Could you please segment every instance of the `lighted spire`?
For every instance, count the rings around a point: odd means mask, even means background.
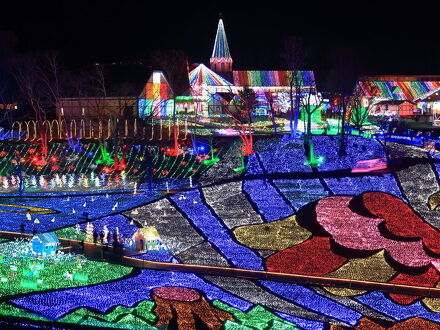
[[[230,55],[229,49],[226,36],[222,19],[220,17],[219,21],[215,41],[213,52],[210,59],[211,69],[217,72],[228,72],[232,71],[232,59]]]
[[[223,20],[219,18],[219,20],[216,37],[213,52],[211,58],[231,58],[229,51],[227,40],[224,28]]]

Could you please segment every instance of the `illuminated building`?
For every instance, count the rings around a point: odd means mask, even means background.
[[[418,105],[418,108],[423,112],[432,114],[432,124],[435,126],[440,126],[440,87],[432,90],[415,99]]]
[[[440,88],[440,76],[375,76],[361,78],[358,84],[361,89],[365,99],[369,102],[369,111],[371,115],[417,118],[422,121],[431,122],[435,125],[440,125],[440,104],[438,100],[438,95]]]
[[[39,234],[34,235],[31,241],[32,247],[32,254],[35,255],[44,257],[56,254],[56,250],[59,244],[59,241],[55,233],[51,232]]]
[[[134,118],[136,109],[137,97],[116,97],[110,96],[112,97],[76,97],[68,98],[70,97],[60,98],[57,100],[56,113],[57,118],[61,121],[65,119],[70,120],[74,119],[79,120],[84,118],[91,119],[125,118]]]
[[[146,89],[139,101],[139,113],[141,117],[149,115],[153,112],[155,117],[173,116],[173,102],[176,101],[176,114],[196,115],[206,117],[226,116],[225,107],[232,107],[236,100],[236,95],[245,88],[253,90],[256,94],[257,103],[252,112],[254,116],[265,116],[269,114],[269,101],[276,114],[287,113],[290,109],[290,99],[291,81],[293,81],[293,94],[311,100],[311,105],[317,104],[319,95],[316,89],[315,80],[313,71],[266,71],[232,70],[233,59],[230,54],[229,48],[222,19],[219,19],[213,50],[210,60],[210,69],[203,64],[197,65],[189,74],[190,92],[185,96],[177,96],[173,98],[169,92],[169,87],[163,74],[158,71],[154,71],[147,84]],[[309,93],[313,93],[313,97],[308,98]]]
[[[172,114],[174,107],[174,95],[164,75],[161,71],[154,71],[150,77],[139,99],[138,108],[139,117],[146,117],[150,116],[163,117]]]

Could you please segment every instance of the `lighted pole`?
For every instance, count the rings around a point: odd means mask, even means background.
[[[19,157],[17,157],[17,165],[16,170],[19,180],[19,198],[20,202],[22,200],[23,190],[24,184],[23,186],[22,169],[22,165],[20,161]]]
[[[341,97],[342,111],[341,126],[341,130],[339,138],[339,145],[338,154],[339,156],[343,156],[346,155],[345,136],[345,122],[346,110],[346,106],[345,97],[343,96]]]
[[[22,169],[22,165],[20,164],[18,165],[19,181],[19,200],[22,200],[23,190],[23,186]]]
[[[140,158],[140,164],[146,164],[146,177],[148,184],[148,191],[145,193],[148,194],[152,194],[153,190],[152,189],[152,181],[153,177],[152,166],[152,156],[151,147],[149,146],[147,146],[146,150],[146,154],[145,158]]]
[[[173,129],[174,145],[174,149],[177,156],[178,146],[177,131],[176,122],[177,124],[176,109],[176,94],[175,96],[173,92],[174,99],[173,106]]]
[[[147,147],[147,162],[148,180],[148,193],[151,194],[152,194],[152,162],[151,158],[152,158],[150,151],[150,147]]]

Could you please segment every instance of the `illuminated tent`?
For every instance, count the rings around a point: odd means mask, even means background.
[[[191,86],[201,86],[226,88],[227,91],[228,86],[232,86],[232,84],[222,77],[202,64],[200,64],[189,73],[189,81]]]
[[[211,114],[221,114],[220,105],[216,102],[212,103],[211,100],[215,100],[218,98],[212,96],[221,93],[229,93],[236,88],[231,83],[202,64],[200,64],[189,73],[189,81],[194,99],[194,103],[198,113],[208,117],[208,108],[211,107]],[[208,107],[208,99],[210,103]]]

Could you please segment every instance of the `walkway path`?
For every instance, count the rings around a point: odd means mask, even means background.
[[[414,295],[419,296],[440,298],[440,288],[433,288],[376,282],[337,278],[280,273],[236,268],[182,264],[148,261],[135,258],[133,256],[141,253],[138,251],[123,248],[122,254],[115,251],[112,246],[108,246],[86,242],[84,242],[84,249],[80,247],[81,242],[75,240],[59,239],[62,246],[71,248],[71,250],[77,253],[82,253],[88,258],[101,260],[133,267],[160,270],[188,272],[204,275],[212,275],[243,278],[254,280],[267,280],[294,283],[304,285],[314,285],[332,287],[339,287],[372,291],[380,291],[384,292]],[[28,238],[32,235],[10,232],[6,232],[0,231],[0,237],[5,238],[14,238],[23,237]]]

